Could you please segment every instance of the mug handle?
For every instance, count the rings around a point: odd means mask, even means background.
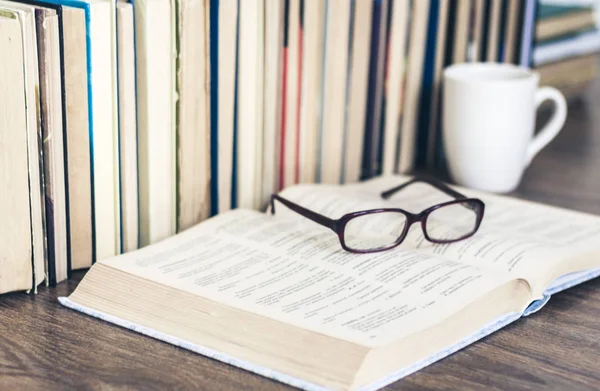
[[[552,100],[555,106],[553,115],[546,125],[542,129],[532,140],[528,147],[526,156],[525,167],[529,165],[534,157],[550,142],[555,138],[562,128],[566,120],[567,112],[567,104],[564,96],[558,89],[551,87],[541,87],[536,91],[535,98],[535,105],[536,111],[545,100]]]

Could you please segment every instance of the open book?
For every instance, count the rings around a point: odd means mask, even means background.
[[[465,194],[481,198],[487,206],[480,229],[472,238],[451,244],[438,245],[425,241],[420,227],[413,226],[404,242],[394,249],[372,254],[354,254],[343,250],[336,234],[276,203],[276,215],[240,209],[217,216],[171,238],[143,249],[96,263],[69,298],[60,298],[63,305],[133,330],[304,389],[375,390],[444,357],[542,306],[551,294],[600,274],[600,217],[519,200],[460,189]],[[426,184],[412,184],[385,201],[379,194],[404,182],[407,177],[391,176],[351,185],[300,185],[287,188],[281,194],[285,198],[335,219],[347,212],[392,206],[416,213],[436,203],[449,200],[448,195]]]

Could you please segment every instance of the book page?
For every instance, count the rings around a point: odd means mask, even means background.
[[[507,273],[490,273],[482,268],[400,248],[391,251],[365,255],[343,251],[336,236],[329,230],[316,226],[309,229],[293,220],[279,219],[253,211],[237,210],[220,215],[159,244],[101,262],[114,268],[222,303],[320,333],[370,346],[381,345],[437,323],[486,293],[514,279]]]
[[[541,281],[540,275],[542,271],[562,270],[570,264],[576,271],[578,266],[571,261],[589,254],[600,253],[600,218],[592,215],[520,200],[463,189],[459,189],[464,195],[482,198],[486,206],[483,220],[479,230],[472,238],[450,244],[434,244],[425,240],[420,224],[414,224],[401,247],[406,250],[414,250],[473,265],[511,273],[516,277],[527,279],[538,293],[543,291],[546,281]],[[328,217],[337,219],[347,213],[363,210],[381,208],[400,208],[413,213],[418,213],[435,204],[452,200],[450,196],[426,184],[414,184],[397,193],[387,201],[380,197],[381,192],[393,188],[411,178],[396,176],[376,179],[359,184],[341,186],[305,185],[288,188],[281,195]],[[293,218],[299,222],[316,224],[276,203],[276,216],[283,218]]]

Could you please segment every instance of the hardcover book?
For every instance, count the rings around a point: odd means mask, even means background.
[[[33,279],[31,273],[26,274],[29,281],[33,282],[33,289],[45,280],[45,274],[48,267],[46,259],[44,231],[45,225],[43,182],[43,174],[42,159],[40,147],[41,143],[41,120],[39,114],[39,78],[36,43],[35,22],[35,16],[34,11],[30,6],[6,1],[0,1],[0,16],[18,21],[21,28],[21,36],[19,40],[22,45],[22,55],[24,83],[24,94],[26,119],[25,126],[20,122],[17,127],[26,133],[28,165],[29,203],[31,210],[30,218],[31,224],[31,234],[27,238],[30,242],[32,247],[33,269]],[[5,109],[18,115],[17,109],[7,105]],[[6,116],[8,122],[6,129],[9,129],[11,118]],[[14,87],[7,83],[8,92]],[[11,103],[18,103],[14,100],[10,99]],[[13,167],[11,163],[4,167]],[[7,136],[7,140],[13,137]]]
[[[88,102],[88,110],[92,185],[93,255],[95,259],[102,259],[119,254],[121,249],[120,214],[120,195],[118,142],[117,81],[116,36],[116,5],[114,0],[45,0],[49,3],[81,9],[85,12],[86,27]]]
[[[210,118],[211,124],[210,141],[211,147],[210,153],[211,211],[212,215],[229,210],[232,205],[232,193],[235,149],[234,143],[236,88],[236,81],[238,30],[239,21],[237,0],[220,0],[210,2],[210,80],[211,84],[210,97]],[[266,122],[265,130],[269,126]]]
[[[62,11],[62,16],[64,63],[65,116],[66,124],[67,171],[66,175],[69,198],[68,207],[69,231],[71,268],[76,269],[86,268],[92,266],[93,251],[92,188],[91,163],[90,124],[88,109],[88,80],[87,57],[81,53],[87,53],[85,11],[80,8],[65,6],[58,6]]]
[[[175,74],[176,46],[175,7],[170,0],[159,0],[155,1],[132,1],[134,13],[135,39],[136,91],[138,145],[139,233],[139,245],[144,246],[173,235],[176,231],[177,218],[176,213],[176,122],[175,118],[176,96]],[[187,177],[187,169],[183,176]],[[182,115],[187,115],[187,110]]]
[[[600,217],[529,202],[461,189],[465,195],[483,200],[486,209],[479,231],[468,239],[450,244],[434,244],[425,240],[420,227],[411,229],[403,242],[392,250],[360,255],[343,250],[337,234],[276,202],[270,214],[240,209],[221,214],[158,244],[94,264],[71,297],[59,299],[65,306],[161,340],[306,390],[376,390],[416,371],[541,308],[553,294],[600,274]],[[279,195],[319,214],[322,220],[337,219],[346,213],[379,208],[399,208],[415,213],[448,199],[448,195],[427,183],[415,182],[385,200],[381,193],[407,181],[407,177],[391,176],[351,185],[297,185],[286,189]],[[391,235],[389,219],[359,226],[361,243],[379,242],[384,235]]]
[[[55,284],[66,279],[68,274],[66,199],[63,129],[63,121],[59,43],[59,19],[55,10],[31,6],[35,10],[40,91],[39,91],[41,114],[42,146],[46,221],[46,238],[49,279],[51,284]]]
[[[177,231],[184,230],[196,224],[210,215],[211,202],[210,189],[211,176],[210,169],[210,119],[210,96],[212,87],[218,90],[218,86],[211,86],[210,69],[210,17],[209,2],[194,0],[178,0],[176,8],[176,37],[177,61],[175,73],[177,78],[176,108],[175,113],[177,133]],[[219,28],[218,24],[213,28]]]
[[[325,49],[323,72],[323,92],[320,143],[320,162],[318,178],[320,182],[334,184],[341,182],[343,170],[343,164],[345,129],[348,74],[349,44],[351,2],[343,0],[328,1],[326,16]]]
[[[0,10],[0,52],[3,59],[0,64],[0,125],[0,186],[3,190],[0,205],[0,214],[6,224],[0,225],[0,293],[18,290],[28,290],[32,288],[33,260],[31,214],[29,199],[28,168],[28,133],[22,129],[27,129],[27,116],[25,95],[24,52],[24,36],[21,22],[14,14]]]
[[[354,182],[360,180],[365,132],[365,123],[368,87],[372,19],[373,13],[373,4],[369,0],[353,2],[353,19],[350,34],[350,42],[348,86],[346,109],[346,115],[343,165],[343,183]],[[405,25],[398,28],[406,29]]]
[[[120,161],[121,211],[122,233],[122,251],[127,252],[138,248],[139,229],[138,224],[139,220],[138,201],[138,169],[136,105],[135,86],[135,60],[134,37],[134,20],[132,4],[125,1],[118,1],[117,6],[117,50],[119,94],[119,139]]]

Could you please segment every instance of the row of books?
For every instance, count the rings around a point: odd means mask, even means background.
[[[134,12],[130,3],[68,1],[64,4],[52,1],[1,1],[0,6],[0,128],[3,134],[0,143],[0,185],[3,189],[0,205],[3,221],[0,225],[0,292],[34,289],[43,282],[54,284],[66,279],[72,269],[89,267],[95,259],[105,258],[138,247],[138,199],[142,202],[146,193],[138,187],[148,166],[137,158],[147,151],[137,125],[155,118],[142,114],[148,103],[146,85],[134,63],[145,59],[134,52]],[[144,26],[141,18],[138,27]],[[168,95],[167,102],[174,100]]]
[[[0,182],[12,195],[2,197],[1,251],[11,254],[12,269],[22,274],[11,286],[0,285],[0,291],[25,289],[46,280],[55,283],[67,278],[70,270],[88,267],[96,261],[164,239],[208,217],[235,207],[261,209],[274,191],[295,183],[346,183],[382,174],[411,172],[416,166],[439,167],[444,165],[440,132],[440,81],[444,66],[463,61],[496,61],[530,64],[534,21],[534,0],[326,0],[161,0],[133,3],[108,0],[0,1],[0,28],[2,80],[0,115],[5,142],[0,145],[1,166],[11,168],[0,172]]]
[[[541,77],[541,83],[559,88],[568,97],[577,97],[585,90],[589,83],[598,77],[598,54],[600,50],[600,32],[597,21],[597,1],[540,0],[537,13],[534,54],[534,64]]]

